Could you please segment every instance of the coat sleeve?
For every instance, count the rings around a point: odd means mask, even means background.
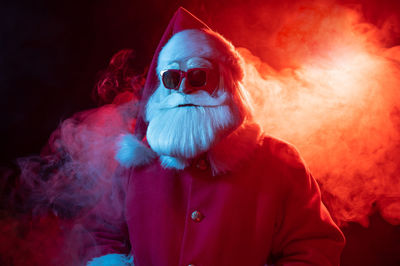
[[[343,234],[333,221],[330,216],[327,210],[321,201],[321,196],[319,188],[314,178],[313,178],[295,149],[288,145],[279,149],[283,163],[281,183],[283,190],[282,206],[275,230],[275,235],[273,241],[273,254],[275,265],[322,265],[324,266],[340,264],[340,255],[345,243]]]
[[[83,253],[83,261],[89,261],[89,265],[108,265],[112,261],[116,265],[129,265],[123,262],[129,260],[128,255],[130,252],[130,247],[128,235],[128,231],[125,219],[125,193],[126,183],[129,177],[127,173],[122,176],[118,176],[116,180],[103,189],[102,194],[95,206],[83,217],[81,222],[86,232],[86,236]],[[121,259],[121,263],[115,263],[117,259]]]

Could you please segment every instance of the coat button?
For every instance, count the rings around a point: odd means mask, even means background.
[[[192,211],[191,218],[192,220],[196,222],[200,222],[204,217],[204,215],[202,213],[198,211],[194,211],[193,213]]]
[[[206,161],[207,160],[201,159],[197,162],[196,166],[197,168],[204,171],[205,170],[208,168],[208,165]]]

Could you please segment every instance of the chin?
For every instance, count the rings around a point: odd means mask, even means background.
[[[173,93],[159,101],[158,93],[156,92],[150,99],[147,106],[146,116],[149,123],[146,136],[150,147],[160,156],[167,156],[183,160],[194,158],[210,149],[222,138],[234,130],[239,125],[240,121],[235,116],[226,93],[221,93],[215,97],[207,96],[203,93],[195,95],[184,95],[177,93]]]

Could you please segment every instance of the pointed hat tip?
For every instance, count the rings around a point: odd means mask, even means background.
[[[184,15],[188,15],[192,17],[196,17],[193,14],[183,7],[181,6],[179,7],[178,8],[175,13],[175,15],[177,14]]]
[[[183,7],[179,7],[171,20],[172,23],[173,21],[172,34],[173,34],[186,29],[209,29],[209,27],[202,21]]]

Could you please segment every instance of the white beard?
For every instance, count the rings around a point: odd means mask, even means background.
[[[146,116],[149,123],[147,131],[147,140],[151,148],[161,157],[163,165],[178,168],[183,168],[186,164],[187,159],[193,158],[207,151],[215,145],[219,140],[238,126],[238,122],[233,113],[228,100],[227,93],[222,93],[218,96],[212,97],[207,93],[203,91],[188,95],[173,92],[167,96],[162,97],[162,92],[157,92],[151,97],[147,106]],[[181,165],[177,167],[176,163],[171,157],[179,160]],[[201,106],[178,106],[184,104],[192,104]],[[161,97],[162,101],[158,101]]]

